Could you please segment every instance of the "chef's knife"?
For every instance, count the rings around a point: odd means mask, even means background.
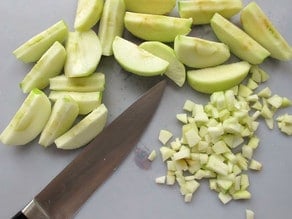
[[[86,146],[80,154],[61,172],[21,211],[16,214],[12,219],[65,219],[72,218],[76,212],[95,190],[111,175],[137,142],[150,121],[159,103],[165,87],[166,81],[161,81],[149,90],[102,131],[90,144]]]

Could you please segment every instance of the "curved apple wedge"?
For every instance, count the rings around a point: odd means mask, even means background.
[[[40,136],[39,143],[41,145],[45,147],[46,147],[54,143],[55,139],[60,136],[68,130],[73,124],[78,115],[79,110],[78,105],[70,96],[64,96],[66,97],[59,98],[55,103],[53,106],[51,114],[48,121],[45,126]]]
[[[271,57],[284,61],[288,61],[292,59],[292,48],[279,32],[259,6],[254,2],[250,2],[241,12],[241,22],[244,30],[271,53]]]
[[[124,19],[125,26],[127,30],[137,37],[145,40],[154,41],[169,42],[173,42],[177,35],[187,35],[191,30],[192,22],[192,18],[185,18],[173,17],[161,15],[146,14],[130,12],[126,12]]]
[[[106,124],[108,111],[104,104],[102,104],[94,110],[75,125],[69,130],[55,140],[55,145],[56,143],[57,148],[64,149],[68,149],[66,150],[80,148],[88,143],[98,134],[102,131]]]
[[[134,0],[124,0],[127,10],[130,11],[139,13],[158,14],[166,14],[172,11],[176,4],[176,0],[158,0],[160,1],[154,0],[138,0],[140,1]]]
[[[74,24],[74,28],[78,31],[87,31],[91,29],[99,20],[101,16],[103,9],[104,4],[104,0],[78,0],[77,8],[76,13]]]
[[[161,42],[155,41],[147,41],[139,45],[139,47],[169,62],[169,66],[165,72],[164,74],[174,82],[180,87],[182,87],[185,81],[186,77],[186,72],[185,67],[177,58],[173,49],[167,45]]]
[[[124,0],[108,0],[106,1],[105,2],[103,12],[100,21],[98,33],[98,36],[100,40],[102,49],[102,55],[107,56],[111,56],[113,53],[112,48],[112,44],[116,36],[122,36],[122,35],[124,28],[124,22],[123,18],[125,13],[125,5]]]
[[[62,70],[63,69],[66,57],[66,53],[65,49],[62,44],[60,44],[57,40],[43,55],[24,78],[20,84],[20,87],[24,93],[28,93],[29,92],[34,88],[42,89],[48,86],[49,84],[49,78],[53,77],[59,74]]]
[[[211,20],[211,26],[216,35],[219,40],[227,45],[232,53],[236,56],[243,60],[255,65],[262,63],[271,53],[263,47],[246,33],[241,29],[218,13],[216,13]]]
[[[24,43],[19,47],[15,50],[14,49],[13,53],[16,57],[18,59],[26,63],[32,62],[36,62],[51,46],[55,41],[59,41],[61,44],[67,38],[68,34],[68,28],[66,23],[62,20],[36,35]]]
[[[62,98],[68,96],[72,97],[77,104],[78,104],[79,110],[79,114],[82,115],[88,114],[100,105],[102,101],[102,92],[97,92],[99,91],[93,92],[86,92],[66,91],[51,91],[49,95],[49,99],[55,102],[60,98]]]
[[[64,72],[67,77],[82,77],[87,76],[93,73],[96,69],[101,57],[102,51],[100,41],[96,33],[92,29],[87,31],[79,32],[70,32],[65,46],[67,54],[67,57],[64,68]]]
[[[154,76],[163,74],[169,66],[168,62],[154,55],[139,47],[135,44],[127,40],[117,36],[113,43],[113,53],[115,58],[120,65],[126,70],[132,73],[142,76]]]
[[[244,80],[248,73],[250,69],[251,65],[246,61],[242,61],[236,63],[221,65],[214,67],[207,68],[196,70],[191,70],[187,72],[187,79],[190,86],[194,89],[203,93],[212,93],[217,91],[224,90],[231,88],[237,85]]]
[[[239,12],[242,8],[243,7],[242,0],[192,0],[188,1],[180,0],[178,2],[178,11],[181,17],[184,18],[193,18],[193,24],[195,25],[208,24],[215,13],[219,13],[226,18],[230,18]]]
[[[181,62],[190,67],[197,68],[202,68],[214,66],[221,64],[228,60],[230,56],[230,52],[228,46],[223,43],[216,42],[188,36],[179,35],[175,38],[174,47],[176,55]]]
[[[29,94],[12,119],[8,125],[0,135],[0,140],[3,144],[10,145],[24,145],[28,143],[34,139],[40,134],[44,127],[51,113],[51,104],[47,96],[43,92],[38,89],[33,89]]]

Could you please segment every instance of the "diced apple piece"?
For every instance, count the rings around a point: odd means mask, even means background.
[[[55,139],[65,133],[73,124],[78,115],[79,110],[78,105],[70,96],[66,96],[58,99],[53,106],[51,114],[48,121],[45,126],[40,136],[39,143],[41,145],[45,147],[46,147],[54,143]]]
[[[129,11],[140,13],[157,14],[166,14],[172,11],[176,4],[176,0],[124,0],[124,1],[126,5],[126,9]]]
[[[49,99],[55,102],[59,99],[65,97],[65,96],[69,96],[73,98],[76,102],[78,105],[79,110],[79,114],[84,115],[89,113],[99,106],[101,104],[102,100],[102,92],[97,92],[99,91],[93,92],[84,92],[64,91],[51,91],[49,95]]]
[[[230,51],[235,55],[241,59],[255,65],[262,63],[264,59],[270,55],[270,52],[268,51],[252,38],[242,30],[234,24],[219,14],[217,13],[211,18],[211,26],[216,35],[219,40],[229,46]]]
[[[100,60],[102,51],[100,41],[96,33],[92,30],[81,32],[70,32],[67,39],[65,49],[66,47],[67,57],[64,68],[64,72],[67,77],[82,77],[87,76],[91,74],[95,71]]]
[[[251,193],[246,190],[240,190],[238,191],[233,194],[232,195],[233,199],[237,200],[240,199],[250,199],[251,197]]]
[[[169,62],[169,66],[164,74],[173,81],[180,87],[182,87],[185,81],[186,77],[186,71],[184,66],[177,58],[173,49],[165,44],[157,41],[149,41],[143,43],[139,45],[139,47],[144,49],[149,52]]]
[[[170,131],[162,129],[161,131],[160,129],[159,136],[159,141],[164,145],[170,140],[173,135]]]
[[[179,0],[178,3],[178,9],[179,13],[182,18],[193,18],[193,24],[195,25],[208,24],[215,13],[219,13],[220,14],[226,18],[230,18],[239,12],[242,8],[242,0],[197,0],[185,1]]]
[[[29,94],[24,101],[8,125],[0,135],[0,140],[3,144],[12,145],[24,145],[28,143],[34,139],[40,134],[46,123],[51,113],[51,104],[49,100],[45,94],[41,91],[35,87]]]
[[[33,62],[35,62],[40,59],[40,58],[51,46],[55,41],[59,41],[61,43],[67,38],[68,34],[68,28],[66,24],[63,20],[61,20],[47,29],[36,35],[27,41],[15,50],[14,49],[13,53],[16,57],[18,59],[26,63]]]
[[[49,85],[49,78],[53,77],[59,74],[63,69],[66,57],[66,52],[62,44],[60,44],[57,40],[43,55],[37,62],[30,71],[24,78],[20,84],[20,86],[23,92],[26,93],[30,92],[33,88],[43,89]]]
[[[240,83],[246,77],[248,73],[250,68],[250,64],[244,61],[235,63],[228,64],[196,70],[189,70],[187,73],[187,78],[188,82],[192,88],[198,91],[205,93],[212,93],[216,91],[225,90],[233,87]]]
[[[256,2],[250,2],[241,12],[241,17],[240,15],[242,25],[244,30],[271,53],[271,57],[284,61],[288,61],[292,59],[292,48],[284,38],[279,32]]]
[[[215,42],[194,37],[179,35],[175,38],[174,47],[175,53],[179,60],[186,65],[190,67],[197,68],[202,68],[214,66],[219,65],[225,62],[230,56],[229,48],[223,43]]]
[[[151,161],[155,161],[153,160],[155,159],[157,155],[155,150],[152,150],[150,154],[148,155],[147,159]]]
[[[123,38],[117,36],[113,43],[113,50],[114,56],[117,61],[125,70],[138,75],[143,76],[154,76],[163,74],[167,69],[170,64],[166,61],[154,55],[139,47],[135,44]]]
[[[177,35],[184,35],[188,34],[191,30],[192,18],[182,18],[166,16],[162,15],[142,14],[140,13],[126,12],[124,19],[126,29],[130,32],[135,36],[142,39],[151,41],[173,42]]]
[[[116,36],[122,36],[122,35],[124,28],[124,22],[123,18],[125,13],[125,4],[123,0],[108,0],[104,2],[104,7],[101,19],[100,20],[98,33],[98,37],[99,37],[102,49],[102,55],[107,56],[109,56],[113,54],[112,48],[112,44]]]
[[[103,130],[106,124],[108,111],[105,105],[103,103],[99,106],[89,114],[86,116],[79,122],[66,132],[55,140],[55,143],[57,147],[58,148],[67,150],[79,148],[86,145],[88,143]]]
[[[103,91],[105,87],[105,75],[102,73],[95,73],[91,75],[84,77],[74,77],[70,78],[65,76],[66,75],[60,75],[49,79],[50,83],[50,90],[65,91],[88,92]]]
[[[99,20],[101,16],[103,9],[104,4],[104,0],[78,0],[77,8],[76,13],[74,24],[74,28],[78,31],[87,31],[91,29]]]
[[[255,215],[253,211],[249,209],[246,209],[246,219],[254,219],[254,215]]]

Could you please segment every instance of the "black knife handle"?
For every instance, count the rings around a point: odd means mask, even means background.
[[[10,219],[29,219],[22,213],[24,212],[20,211],[15,215]]]

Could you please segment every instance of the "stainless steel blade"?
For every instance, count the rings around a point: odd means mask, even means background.
[[[89,197],[113,172],[124,159],[138,141],[144,130],[151,119],[159,103],[166,85],[166,81],[162,81],[153,87],[134,103],[109,125],[87,146],[83,150],[72,162],[49,183],[21,213],[29,219],[38,219],[42,218],[61,219],[71,218],[81,206]]]

